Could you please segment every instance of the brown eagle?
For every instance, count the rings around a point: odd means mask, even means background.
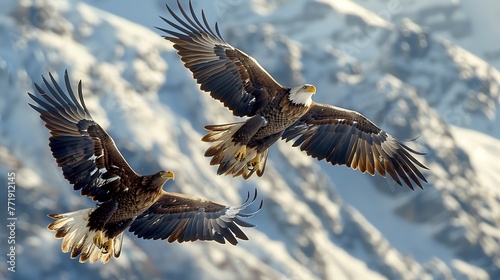
[[[52,85],[42,76],[43,81],[50,94],[45,92],[38,84],[34,84],[42,99],[28,92],[38,106],[30,104],[40,115],[50,132],[49,145],[56,161],[62,169],[64,177],[73,185],[75,190],[81,190],[81,194],[99,202],[95,207],[67,213],[48,215],[56,221],[48,225],[48,229],[56,232],[54,237],[62,239],[62,252],[71,252],[71,259],[80,256],[80,262],[101,260],[105,264],[112,256],[119,257],[121,250],[124,232],[127,228],[141,239],[166,239],[170,242],[177,241],[213,240],[224,244],[225,240],[234,245],[238,242],[235,237],[245,240],[249,240],[239,227],[254,227],[240,218],[252,217],[255,213],[240,213],[256,199],[257,191],[251,200],[249,195],[243,206],[229,207],[206,199],[178,193],[166,192],[161,188],[170,179],[174,179],[174,173],[170,171],[162,171],[149,175],[138,175],[129,165],[116,147],[112,138],[92,118],[84,102],[81,80],[78,85],[78,100],[73,91],[66,70],[65,75],[66,93],[58,84],[49,72]]]
[[[201,140],[213,143],[204,155],[211,158],[211,165],[219,165],[217,173],[236,176],[242,175],[247,180],[255,171],[259,177],[263,174],[266,164],[268,149],[280,138],[287,141],[294,140],[293,146],[298,146],[310,156],[333,164],[344,165],[374,175],[376,170],[383,178],[388,174],[401,186],[403,182],[413,190],[412,181],[422,189],[421,181],[427,182],[418,167],[428,169],[411,154],[421,155],[381,129],[368,119],[357,112],[330,105],[315,103],[311,98],[317,90],[313,85],[307,84],[291,88],[280,85],[255,59],[227,43],[220,34],[217,23],[214,30],[210,27],[203,11],[201,22],[189,1],[190,16],[177,1],[181,15],[174,13],[171,8],[166,7],[176,22],[161,17],[172,29],[157,28],[167,34],[164,38],[172,42],[186,68],[190,70],[202,90],[209,92],[212,97],[220,101],[238,117],[251,117],[244,122],[205,126],[208,132]]]

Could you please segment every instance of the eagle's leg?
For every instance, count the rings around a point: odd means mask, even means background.
[[[242,161],[243,160],[246,158],[246,145],[242,145],[235,154],[235,159]]]
[[[249,171],[259,170],[264,163],[265,161],[265,157],[267,157],[267,149],[270,147],[282,136],[283,132],[279,132],[274,134],[273,134],[266,137],[250,143],[251,148],[252,147],[254,146],[258,147],[256,156],[250,161],[248,162],[247,167]]]
[[[102,248],[102,246],[104,239],[104,235],[102,231],[100,230],[99,229],[95,235],[94,234],[93,242],[98,248]]]
[[[96,234],[93,239],[94,244],[100,249],[102,249],[103,254],[107,254],[113,248],[114,242],[114,238],[110,238],[106,241],[104,241],[104,234],[102,230],[98,230]]]
[[[117,222],[110,222],[105,225],[105,230],[101,231],[101,232],[105,232],[108,239],[108,240],[103,243],[101,241],[103,253],[107,253],[112,252],[115,245],[115,242],[120,242],[114,238],[120,234],[131,225],[134,220],[132,219],[128,219],[126,220],[121,220]]]
[[[102,245],[102,252],[105,254],[109,253],[113,247],[114,245],[114,241],[115,239],[113,238],[108,239],[106,242],[105,241]]]
[[[260,166],[259,167],[261,160],[261,153],[257,153],[255,157],[248,163],[247,168],[252,171],[253,170],[258,170]]]
[[[104,227],[117,208],[118,204],[114,201],[111,200],[101,204],[97,206],[97,207],[90,215],[88,226],[90,230],[96,231],[93,240],[94,244],[99,248],[101,248],[106,245],[102,243],[110,243],[105,241],[104,232]]]
[[[255,116],[246,121],[244,125],[239,129],[235,133],[232,138],[233,142],[242,144],[234,155],[235,159],[242,161],[246,158],[247,154],[247,144],[257,132],[259,129],[267,124],[267,122],[265,118],[261,116]]]

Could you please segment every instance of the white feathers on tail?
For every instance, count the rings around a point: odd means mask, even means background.
[[[255,159],[258,154],[256,148],[246,148],[246,154],[244,158],[240,160],[235,157],[235,155],[242,146],[242,144],[233,142],[233,135],[246,123],[243,122],[235,123],[220,125],[210,125],[204,127],[209,131],[202,139],[203,142],[213,142],[212,146],[209,147],[205,153],[205,157],[212,157],[210,164],[213,165],[219,165],[217,174],[232,175],[234,177],[242,175],[246,180],[256,171],[259,177],[262,175],[264,170],[267,159],[267,150],[259,155],[260,160],[255,169],[252,165],[252,160]]]
[[[55,237],[59,239],[63,238],[61,248],[64,253],[71,252],[71,259],[81,256],[79,260],[82,264],[88,260],[92,263],[100,259],[102,263],[107,263],[113,255],[117,258],[120,254],[123,240],[123,232],[114,238],[108,238],[102,231],[90,230],[88,226],[88,222],[90,215],[95,208],[88,208],[72,212],[60,214],[53,214],[48,216],[56,220],[47,226],[48,229],[56,232]],[[97,246],[94,241],[99,234],[101,238],[100,246]],[[111,244],[111,250],[106,251],[106,249],[102,244]]]

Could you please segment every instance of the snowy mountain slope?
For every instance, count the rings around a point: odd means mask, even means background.
[[[421,137],[412,145],[429,153],[424,159],[431,169],[425,191],[410,192],[378,177],[372,177],[340,167],[319,164],[284,142],[273,148],[265,177],[246,181],[217,176],[203,154],[206,147],[200,140],[203,124],[231,122],[230,113],[199,90],[167,42],[160,39],[158,34],[82,4],[63,1],[56,6],[33,4],[27,1],[2,13],[0,31],[11,40],[0,42],[1,85],[7,92],[2,91],[0,141],[1,180],[5,181],[6,170],[17,170],[19,174],[20,217],[20,273],[14,277],[42,275],[55,279],[84,274],[87,278],[164,277],[191,279],[207,278],[374,279],[384,277],[395,279],[498,277],[498,214],[497,178],[494,164],[487,168],[463,145],[477,136],[465,130],[454,131],[439,115],[446,102],[437,106],[419,87],[427,81],[412,79],[417,62],[408,61],[408,69],[403,69],[402,54],[393,48],[401,38],[400,31],[387,22],[366,18],[371,13],[346,1],[337,6],[324,2],[292,1],[270,2],[271,9],[259,2],[217,2],[212,11],[221,18],[224,38],[254,56],[283,84],[314,83],[321,91],[314,97],[319,101],[337,104],[360,111],[400,138]],[[93,205],[72,190],[62,177],[46,146],[48,134],[34,111],[27,104],[26,91],[34,91],[30,83],[41,81],[40,75],[52,71],[60,75],[68,67],[73,83],[82,78],[88,107],[96,120],[108,130],[127,159],[138,172],[149,173],[165,167],[177,173],[176,181],[165,188],[207,197],[223,203],[239,204],[247,191],[257,188],[265,203],[263,210],[251,220],[258,228],[246,230],[251,240],[232,247],[208,243],[176,244],[139,240],[130,235],[125,239],[124,253],[119,259],[105,266],[99,264],[81,265],[60,252],[60,242],[44,229],[48,222],[47,213],[67,211]],[[460,64],[449,58],[447,68],[435,67],[431,58],[421,61],[429,66],[429,76],[445,75],[450,68],[486,63],[464,56]],[[298,33],[283,14],[282,10],[299,15],[301,10],[316,16],[314,22],[309,20]],[[351,46],[367,22],[375,34],[354,53],[344,46]],[[493,139],[485,138],[478,144],[492,155],[488,162],[496,162]],[[409,73],[406,80],[390,67],[378,67],[393,57],[403,72]],[[446,48],[432,48],[431,57],[443,58]],[[332,27],[320,32],[307,24]],[[431,35],[427,40],[433,45],[440,45]],[[22,264],[40,264],[23,270]],[[414,27],[406,34],[419,34]],[[453,91],[444,91],[443,96],[452,95]],[[43,258],[50,251],[51,259]]]
[[[499,21],[500,8],[494,0],[488,0],[479,2],[470,0],[449,1],[451,0],[433,0],[411,1],[407,0],[395,1],[371,0],[355,0],[354,2],[358,3],[362,6],[367,8],[386,20],[400,24],[406,17],[421,26],[426,30],[430,30],[436,35],[456,44],[480,57],[496,68],[500,68],[500,39],[494,33],[495,31],[493,27],[498,25]]]
[[[471,164],[481,181],[481,185],[490,186],[489,191],[493,193],[500,191],[499,187],[490,182],[500,182],[498,168],[496,165],[496,155],[500,153],[499,149],[500,145],[499,140],[486,135],[472,130],[468,130],[453,126],[451,131],[457,141],[457,144],[465,150],[470,157]],[[471,139],[475,141],[478,145],[470,145]]]
[[[500,72],[476,56],[459,47],[438,39],[432,38],[432,34],[425,32],[418,26],[410,22],[406,22],[399,28],[397,37],[392,42],[391,50],[380,58],[379,67],[410,85],[436,109],[445,121],[457,126],[474,129],[500,138],[500,114],[497,108],[500,101]]]

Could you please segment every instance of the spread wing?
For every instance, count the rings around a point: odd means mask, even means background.
[[[428,182],[417,167],[427,169],[427,167],[414,158],[413,154],[422,155],[402,143],[391,135],[382,130],[365,117],[357,112],[323,104],[313,103],[306,114],[284,132],[282,138],[288,141],[296,139],[292,146],[298,146],[309,155],[320,160],[325,160],[333,164],[345,165],[355,169],[359,169],[362,173],[367,172],[372,175],[376,172],[385,177],[387,173],[401,186],[401,178],[407,186],[413,189],[412,181],[422,189],[421,181]]]
[[[220,34],[217,24],[215,24],[215,32],[211,29],[202,10],[202,24],[194,12],[190,1],[190,17],[178,2],[182,18],[174,13],[167,4],[168,10],[176,22],[171,21],[162,17],[165,22],[171,26],[172,30],[157,28],[167,34],[164,38],[174,43],[174,48],[178,50],[178,54],[186,67],[192,72],[201,89],[210,93],[212,97],[220,101],[237,116],[253,116],[267,103],[270,95],[283,87],[277,82],[260,66],[256,60],[225,42]]]
[[[52,85],[42,76],[43,82],[48,90],[47,94],[37,83],[34,84],[42,99],[28,92],[31,98],[37,103],[36,105],[28,104],[34,109],[40,113],[40,117],[45,123],[50,132],[49,145],[56,161],[62,169],[64,177],[73,185],[75,190],[81,190],[82,195],[90,197],[97,201],[103,202],[108,200],[123,190],[132,187],[130,183],[134,181],[138,176],[131,168],[122,156],[111,138],[92,118],[83,100],[81,81],[78,85],[78,100],[70,85],[68,74],[66,70],[65,77],[66,92],[59,86],[51,74],[49,74]]]
[[[242,206],[233,207],[225,206],[209,200],[177,193],[164,192],[162,197],[147,210],[136,218],[129,230],[140,238],[149,239],[167,239],[169,243],[176,240],[180,242],[200,240],[213,240],[223,244],[225,240],[234,245],[238,244],[235,237],[248,241],[248,238],[239,227],[254,227],[240,218],[247,218],[253,216],[262,206],[262,201],[257,211],[250,213],[242,213],[243,210],[255,201],[257,194],[256,190],[253,199],[249,201],[250,193]]]

